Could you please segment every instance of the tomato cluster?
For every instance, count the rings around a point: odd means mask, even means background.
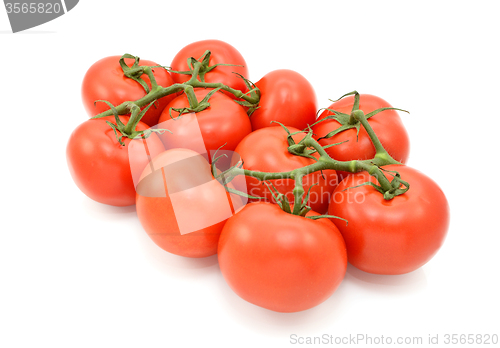
[[[97,202],[117,206],[136,205],[137,215],[145,231],[157,245],[168,252],[182,256],[199,258],[217,254],[221,271],[229,286],[242,298],[256,305],[278,312],[296,312],[314,307],[332,295],[344,278],[348,261],[355,267],[370,273],[392,275],[414,271],[430,260],[443,243],[449,224],[449,209],[445,195],[433,180],[405,164],[409,155],[408,134],[396,109],[379,97],[353,92],[330,105],[318,118],[316,96],[312,85],[298,72],[283,69],[270,72],[255,83],[250,82],[245,60],[234,47],[217,39],[192,43],[179,51],[168,68],[129,55],[104,58],[91,66],[83,79],[82,100],[90,118],[75,129],[67,144],[67,159],[71,175],[82,192]]]

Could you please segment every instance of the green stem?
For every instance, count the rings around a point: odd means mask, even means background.
[[[197,79],[204,70],[203,62],[198,61],[194,61],[190,79],[187,82],[174,84],[168,87],[159,86],[152,71],[151,67],[147,66],[129,68],[124,62],[124,58],[135,58],[138,62],[138,58],[130,55],[126,55],[119,60],[126,76],[135,74],[141,72],[145,73],[150,79],[152,87],[146,96],[135,101],[127,101],[119,105],[115,106],[116,111],[119,115],[123,115],[129,113],[128,106],[131,102],[141,108],[168,95],[182,91],[186,92],[191,108],[195,108],[200,105],[196,98],[193,89],[198,88],[220,89],[232,94],[236,97],[244,100],[252,104],[257,105],[260,99],[258,93],[246,94],[240,90],[234,89],[221,83],[208,83]],[[111,109],[92,117],[99,118],[114,115]],[[144,81],[137,80],[142,84],[145,85]]]
[[[201,68],[201,62],[197,61],[194,64],[193,70],[191,78],[186,83],[192,86],[192,84],[198,81],[197,79]]]
[[[302,209],[302,203],[301,205],[303,194],[304,196],[303,179],[303,175],[299,170],[294,176],[295,182],[295,186],[293,190],[294,200],[294,206],[292,214],[297,215],[299,215]]]
[[[376,150],[376,154],[374,160],[376,164],[381,165],[376,162],[381,161],[385,164],[402,164],[395,160],[385,149],[373,130],[366,117],[362,110],[357,110],[351,113],[351,117],[353,117],[360,122],[366,131],[368,135]]]
[[[239,175],[243,175],[256,178],[261,181],[284,179],[291,179],[295,180],[295,185],[293,190],[294,200],[294,205],[293,214],[298,215],[304,208],[301,203],[304,194],[303,181],[303,177],[314,172],[326,170],[337,170],[354,173],[362,171],[367,171],[370,175],[374,176],[384,191],[388,191],[393,189],[391,183],[387,178],[379,167],[384,165],[393,164],[393,160],[388,159],[378,158],[377,163],[374,163],[374,159],[368,160],[339,161],[332,159],[320,144],[308,134],[302,141],[306,148],[314,148],[319,155],[318,161],[310,165],[285,172],[261,172],[235,167],[226,174],[231,177]]]
[[[238,90],[233,89],[221,83],[206,83],[191,79],[190,81],[180,84],[174,84],[166,88],[158,86],[150,91],[147,95],[133,103],[141,108],[156,100],[160,99],[168,95],[182,91],[186,92],[191,107],[197,107],[199,103],[196,99],[193,88],[208,88],[212,89],[219,88],[232,94],[236,97],[247,101],[253,104],[257,104],[259,101],[259,96],[250,96]],[[127,106],[131,101],[128,101],[114,107],[120,116],[129,113]],[[94,118],[99,118],[113,115],[112,110],[108,110],[93,117]]]
[[[143,67],[143,69],[144,73],[149,77],[152,87],[151,90],[155,90],[158,86],[158,84],[151,68],[152,67],[147,66]]]
[[[214,89],[219,88],[234,95],[237,99],[238,98],[242,99],[253,104],[257,104],[259,102],[259,98],[260,97],[256,96],[253,97],[247,94],[246,94],[239,90],[234,89],[221,83],[211,83],[201,82],[197,80],[191,83],[190,83],[193,87],[198,88],[209,88]]]
[[[186,84],[174,84],[166,88],[161,87],[155,90],[151,90],[147,95],[133,102],[136,105],[141,108],[151,103],[152,102],[168,95],[182,91],[186,88]],[[127,101],[115,107],[116,111],[120,115],[128,114],[130,112],[129,107],[131,101]],[[113,111],[111,109],[103,112],[93,117],[94,118],[99,118],[113,115]]]
[[[130,135],[134,132],[138,122],[139,122],[139,115],[141,111],[140,107],[136,105],[131,104],[129,107],[131,112],[131,115],[124,129],[125,134],[123,135]]]
[[[328,169],[355,173],[361,171],[366,171],[376,178],[382,189],[386,194],[389,190],[395,191],[390,182],[379,167],[390,164],[400,164],[388,154],[373,130],[362,110],[359,110],[359,94],[355,91],[345,95],[355,95],[353,108],[348,123],[352,125],[360,122],[369,136],[376,150],[376,156],[370,160],[337,161],[331,158],[320,144],[312,138],[312,131],[299,143],[305,146],[302,150],[298,146],[294,150],[298,151],[298,155],[302,155],[300,151],[308,151],[308,148],[312,148],[318,153],[319,157],[317,161],[310,165],[286,172],[274,172],[270,173],[247,170],[236,166],[224,173],[230,179],[238,174],[253,177],[262,181],[282,179],[295,179],[295,185],[293,190],[294,200],[293,214],[298,215],[303,214],[306,208],[302,203],[304,194],[303,177],[311,173]],[[219,89],[233,94],[236,98],[240,98],[252,104],[257,105],[259,101],[259,93],[246,94],[221,83],[206,83],[203,78],[209,58],[203,60],[203,62],[195,61],[191,64],[193,68],[190,79],[186,83],[172,85],[166,88],[159,86],[150,67],[124,67],[124,73],[129,74],[135,73],[135,69],[141,69],[149,77],[152,87],[146,96],[136,101],[127,101],[94,117],[98,118],[112,115],[116,113],[120,115],[131,113],[130,119],[124,129],[125,133],[132,134],[140,116],[140,110],[145,106],[168,95],[182,91],[186,94],[191,108],[203,108],[195,96],[194,88],[202,88]],[[387,195],[389,200],[395,196]],[[119,62],[125,66],[123,59]],[[135,57],[136,64],[139,58]],[[201,81],[197,80],[200,76]]]
[[[188,99],[188,101],[191,109],[192,108],[193,109],[198,107],[199,103],[194,92],[194,88],[190,85],[186,85],[188,86],[185,86],[184,91]]]

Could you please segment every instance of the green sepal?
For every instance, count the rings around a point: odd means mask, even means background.
[[[310,194],[312,187],[317,185],[320,183],[315,183],[310,186],[306,195],[303,199],[301,203],[301,209],[304,209],[302,208],[307,207],[307,204],[309,200]],[[309,210],[311,209],[310,207]],[[296,205],[296,202],[295,203]]]
[[[197,59],[193,57],[189,57],[187,60],[187,64],[189,69],[188,71],[179,71],[173,70],[169,68],[169,72],[180,74],[191,75],[193,74],[194,66],[195,62],[200,62],[201,66],[198,75],[201,82],[205,82],[205,74],[213,70],[218,66],[238,66],[242,67],[242,65],[230,64],[220,63],[210,66],[209,63],[211,56],[211,52],[207,49],[201,57]]]
[[[112,128],[115,134],[115,136],[117,140],[120,144],[120,145],[125,146],[125,143],[122,141],[123,135],[120,136],[118,135],[116,125],[112,123],[111,122],[106,120],[105,122]]]
[[[401,111],[409,114],[410,112],[409,111],[397,108],[389,107],[384,107],[373,111],[365,115],[366,119],[368,119],[377,114],[383,111],[390,110],[392,110]]]
[[[333,218],[338,219],[344,221],[345,221],[347,227],[348,223],[348,220],[333,215],[329,215],[325,214],[326,215],[309,216],[304,216],[312,220],[317,220],[323,218]]]
[[[336,146],[349,142],[349,140],[347,140],[337,143],[335,143],[323,146],[322,148],[325,149],[335,146]]]
[[[246,78],[242,75],[236,72],[232,72],[235,74],[243,80],[248,89],[249,90],[243,94],[248,94],[253,98],[258,99],[256,100],[260,101],[260,95],[261,97],[260,89],[252,82]],[[237,100],[233,100],[238,104],[248,108],[247,113],[250,118],[254,112],[259,108],[258,102],[254,104],[249,102],[245,100],[241,101]]]
[[[263,200],[267,199],[265,197],[253,196],[243,192],[229,187],[225,185],[224,186],[225,190],[230,193],[236,194],[245,198],[250,199],[259,200]]]
[[[307,213],[312,210],[312,208],[308,206],[303,206],[300,211],[299,214],[299,216],[304,217],[306,217]]]
[[[198,106],[193,108],[189,107],[179,108],[174,108],[170,107],[169,110],[169,114],[170,118],[175,120],[176,119],[180,118],[184,113],[189,113],[193,112],[196,113],[200,112],[211,106],[210,105],[209,100],[211,96],[220,90],[222,88],[216,88],[211,91],[199,102]],[[180,113],[174,118],[172,114],[172,110],[177,111],[175,112]]]
[[[221,88],[216,88],[212,90],[199,102],[200,106],[202,104],[208,104],[203,108],[210,106],[209,101],[210,97],[216,93],[217,92],[221,90]]]
[[[245,94],[249,92],[251,96],[256,96],[260,98],[261,92],[260,94],[260,89],[252,82],[246,78],[241,74],[236,72],[232,72],[240,77],[244,81],[246,86],[247,86],[248,90]]]
[[[122,140],[123,137],[127,135],[125,131],[125,126],[121,120],[120,119],[117,111],[113,104],[112,104],[108,101],[103,100],[99,100],[95,102],[103,102],[107,104],[110,108],[112,111],[115,118],[115,120],[116,124],[110,123],[112,122],[106,121],[106,122],[113,130],[115,134],[117,141],[123,146],[125,146],[125,144]],[[117,133],[118,130],[121,134],[121,136],[120,137]]]
[[[291,214],[292,212],[289,202],[286,196],[282,194],[281,198],[281,203],[282,209],[286,212]]]
[[[216,156],[218,152],[221,148],[227,144],[227,141],[226,143],[222,145],[217,149],[215,151],[212,157],[211,170],[214,177],[215,178],[217,178],[218,177],[216,165],[217,162],[220,158],[225,156],[226,158],[229,157],[225,154],[221,155],[217,157]]]
[[[410,187],[410,184],[406,181],[402,180],[401,177],[400,173],[396,171],[392,171],[379,167],[382,171],[387,172],[392,176],[393,176],[393,180],[391,181],[391,185],[392,189],[386,192],[384,192],[384,199],[389,200],[399,195],[401,195],[408,191]],[[401,188],[402,185],[405,188]],[[393,174],[391,173],[395,173],[395,175]]]
[[[152,128],[145,130],[136,132],[137,134],[138,135],[145,139],[147,139],[152,133],[163,134],[166,132],[172,133],[173,132],[167,129],[150,129]]]
[[[102,102],[108,105],[110,108],[115,118],[116,123],[117,121],[117,126],[120,127],[125,127],[125,126],[121,121],[119,118],[119,116],[115,106],[108,101],[104,100],[96,100],[94,103],[95,106],[97,102]],[[106,116],[101,116],[99,117],[95,116],[91,118],[93,119],[97,119],[98,118],[104,117]]]
[[[358,137],[360,129],[360,123],[356,123],[358,124],[352,125],[346,124],[330,132],[326,135],[317,139],[319,140],[326,139],[330,138],[339,133],[349,129],[356,128],[357,134],[356,132],[357,138],[358,141]]]
[[[285,125],[277,121],[272,121],[269,123],[276,123],[280,125],[286,132],[288,134],[287,139],[288,145],[291,146],[296,144],[292,136],[301,132],[302,131],[298,132],[292,134]]]
[[[129,54],[125,54],[120,58],[119,63],[125,76],[137,82],[142,86],[146,93],[151,92],[147,84],[141,77],[143,73],[142,69],[139,65],[140,58],[136,56]],[[134,64],[130,68],[124,61],[125,58],[129,58],[135,60]]]
[[[332,137],[337,134],[346,130],[355,128],[356,132],[357,140],[359,135],[360,129],[360,121],[353,121],[351,114],[347,114],[334,110],[327,108],[318,110],[326,110],[334,114],[326,117],[320,120],[315,122],[312,126],[327,120],[336,120],[341,126],[333,131],[322,137],[317,140],[327,139]],[[335,103],[345,97],[350,95],[354,95],[354,101],[351,113],[359,110],[360,98],[360,94],[356,91],[345,94],[336,100],[329,100]],[[373,111],[365,115],[366,119],[368,119],[381,112],[388,110],[395,110],[404,112],[409,113],[408,111],[402,109],[390,107],[384,107]]]
[[[184,113],[188,113],[192,112],[192,109],[188,107],[180,108],[176,108],[170,107],[169,110],[169,114],[170,118],[174,120],[180,118]],[[177,112],[179,114],[174,118],[172,114],[172,110]]]
[[[269,184],[267,181],[263,183],[267,186],[273,197],[276,202],[282,210],[290,214],[292,213],[287,197],[283,194],[279,192],[273,184],[269,180]]]
[[[225,178],[226,175],[230,173],[233,169],[237,168],[241,169],[243,167],[243,163],[238,162],[238,163],[230,167],[230,168],[219,174],[214,178],[219,181],[220,181],[219,178]],[[226,183],[228,183],[234,179],[234,176],[232,176],[228,179],[230,180],[226,180]]]
[[[377,191],[383,194],[384,194],[384,191],[382,187],[370,181],[366,182],[365,182],[358,185],[349,187],[342,190],[343,191],[345,191],[351,189],[357,188],[363,186],[370,186],[374,187]]]
[[[409,183],[401,179],[401,175],[396,171],[390,171],[383,168],[379,167],[379,169],[390,174],[393,178],[390,183],[391,183],[391,190],[384,190],[381,186],[369,181],[355,186],[349,187],[342,191],[368,185],[374,188],[383,195],[385,200],[390,200],[397,196],[401,195],[408,191],[410,187]],[[396,173],[395,175],[391,173]],[[403,186],[403,188],[400,187]]]
[[[334,103],[341,100],[342,99],[347,96],[353,95],[353,93],[356,97],[356,94],[359,98],[359,94],[356,90],[351,92],[350,92],[343,95],[339,98],[336,100],[329,99],[330,101]],[[359,109],[359,101],[358,103],[358,108],[356,109],[352,109],[355,110]]]

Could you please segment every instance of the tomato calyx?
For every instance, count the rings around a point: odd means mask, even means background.
[[[288,152],[294,155],[300,156],[312,159],[316,161],[319,160],[315,157],[311,155],[317,151],[309,148],[304,144],[304,137],[298,144],[294,141],[293,136],[297,134],[303,133],[303,131],[298,131],[291,133],[287,127],[283,124],[277,121],[271,121],[271,123],[276,123],[284,129],[287,134],[287,141],[289,146],[288,148]],[[306,135],[306,137],[312,138],[312,131],[310,127]]]
[[[296,215],[303,216],[312,209],[307,205],[309,199],[310,189],[306,194],[303,184],[303,178],[307,175],[318,171],[333,170],[354,173],[362,171],[366,171],[377,180],[378,184],[370,182],[361,185],[371,185],[383,195],[384,199],[389,200],[408,191],[410,186],[408,182],[404,181],[399,173],[392,174],[380,167],[391,164],[402,164],[392,158],[384,148],[367,119],[363,111],[358,109],[351,113],[353,118],[363,126],[376,150],[375,158],[364,160],[338,161],[334,159],[326,152],[325,148],[341,144],[332,144],[322,147],[317,140],[313,138],[313,132],[311,126],[306,134],[299,142],[295,142],[293,136],[304,131],[292,132],[285,126],[276,121],[286,132],[286,137],[288,145],[288,152],[294,155],[314,159],[315,162],[306,166],[285,172],[262,172],[244,169],[243,166],[234,166],[223,173],[229,178],[239,175],[243,175],[255,178],[265,183],[270,191],[274,200],[283,211]],[[267,184],[267,180],[291,179],[296,182],[292,191],[294,199],[293,209],[286,196],[280,193],[272,184]],[[392,181],[387,178],[384,171],[392,175]],[[355,107],[359,107],[359,103],[355,102]]]
[[[146,66],[139,66],[140,57],[134,56],[130,54],[125,54],[120,58],[119,63],[125,76],[139,83],[144,89],[146,93],[150,93],[150,89],[145,80],[141,77],[144,73],[149,77],[153,89],[157,87],[158,85],[150,67]],[[124,58],[135,59],[133,64],[130,68],[126,63]]]
[[[261,93],[258,87],[252,82],[239,73],[233,72],[240,77],[246,84],[248,91],[244,94],[249,96],[252,100],[257,101],[257,103],[253,102],[246,100],[239,100],[235,99],[234,101],[243,107],[247,108],[247,113],[250,117],[260,106],[258,102],[260,99]]]
[[[222,63],[215,64],[211,66],[209,64],[211,56],[211,52],[207,49],[202,56],[198,59],[192,57],[188,58],[187,63],[189,70],[187,71],[179,71],[168,69],[170,72],[180,74],[191,75],[195,77],[199,76],[201,82],[205,82],[205,75],[214,69],[219,66],[236,66],[243,67],[243,65],[232,64]],[[200,63],[198,69],[195,68],[198,63]]]
[[[224,187],[227,192],[232,193],[238,195],[247,199],[260,200],[265,200],[265,197],[262,197],[251,195],[245,192],[240,191],[228,186],[228,184],[236,177],[229,174],[234,170],[243,168],[243,161],[239,161],[235,164],[227,169],[225,168],[218,168],[217,165],[218,161],[223,157],[228,158],[227,154],[224,154],[217,156],[218,152],[227,144],[224,144],[215,150],[210,163],[211,167],[211,171],[214,178],[216,180]]]
[[[360,115],[363,111],[359,109],[360,100],[360,96],[357,91],[353,91],[345,94],[336,100],[329,100],[333,102],[337,102],[347,96],[354,95],[354,100],[353,107],[350,114],[343,113],[339,111],[327,108],[321,109],[319,110],[326,110],[334,114],[327,116],[326,117],[314,123],[312,126],[327,120],[334,120],[338,122],[341,126],[322,137],[318,138],[318,140],[331,138],[337,134],[349,129],[356,129],[356,134],[358,139],[359,132],[361,127],[361,123],[359,119]],[[404,112],[409,113],[408,111],[402,109],[390,107],[384,107],[375,110],[363,116],[368,119],[383,111],[390,110],[395,110]]]
[[[306,195],[301,202],[301,204],[291,204],[286,196],[278,191],[274,185],[270,182],[265,182],[273,197],[276,202],[283,211],[290,214],[299,216],[310,219],[315,220],[323,218],[332,218],[342,220],[346,222],[346,226],[348,224],[347,220],[337,216],[327,214],[319,215],[307,215],[312,209],[307,203],[309,200],[310,193],[312,187],[319,184],[315,183],[310,186]],[[294,208],[298,205],[299,209]],[[298,213],[295,212],[298,211]]]
[[[402,180],[399,172],[395,171],[390,171],[383,168],[378,168],[382,171],[389,173],[393,178],[390,182],[390,186],[389,187],[376,184],[370,181],[351,187],[346,188],[345,190],[356,188],[362,186],[367,186],[365,185],[371,186],[383,195],[384,200],[391,200],[395,197],[403,194],[409,190],[410,184],[406,181]],[[369,170],[368,173],[372,174]]]
[[[141,138],[146,139],[153,133],[163,134],[165,132],[172,132],[167,129],[156,129],[150,128],[143,131],[137,131],[136,128],[139,122],[153,104],[154,101],[141,111],[140,107],[133,103],[129,102],[128,108],[131,115],[128,122],[125,124],[120,120],[119,115],[115,107],[110,102],[102,100],[95,101],[97,102],[103,102],[107,104],[112,111],[115,118],[115,124],[106,120],[106,123],[113,129],[116,138],[120,145],[125,146],[125,144],[122,139],[126,137],[130,139]],[[90,119],[98,118],[97,116]]]
[[[246,92],[232,88],[222,83],[209,83],[205,81],[205,75],[214,69],[218,66],[240,66],[240,65],[220,63],[210,66],[208,63],[210,59],[210,51],[206,51],[201,61],[191,58],[188,61],[189,71],[175,71],[167,67],[161,66],[156,66],[173,73],[186,74],[192,75],[190,79],[183,83],[175,83],[168,87],[163,87],[158,84],[153,74],[151,66],[139,66],[139,58],[130,54],[124,54],[120,59],[120,65],[125,76],[132,79],[140,84],[146,92],[146,96],[134,101],[128,101],[116,106],[114,110],[109,109],[93,117],[98,118],[114,115],[116,111],[120,116],[129,113],[129,104],[132,103],[141,108],[164,97],[175,93],[184,92],[187,96],[191,107],[183,112],[199,112],[210,106],[208,99],[198,102],[194,95],[194,88],[201,88],[219,90],[230,93],[236,98],[234,101],[243,106],[248,108],[249,115],[258,108],[258,104],[260,100],[260,91],[254,84],[239,74],[236,74],[244,80],[249,90]],[[134,59],[134,63],[130,68],[125,62],[125,58]],[[147,75],[151,83],[151,89],[142,77],[143,73]]]
[[[197,113],[202,111],[210,107],[209,99],[212,96],[222,88],[216,88],[211,91],[200,101],[198,101],[194,92],[194,90],[191,86],[191,88],[186,88],[184,91],[188,99],[190,107],[178,108],[169,108],[169,116],[173,119],[179,118],[183,114],[192,112]],[[174,118],[172,115],[172,110],[179,114]]]
[[[409,183],[401,179],[401,175],[398,172],[394,171],[395,175],[393,175],[393,179],[391,182],[391,186],[392,186],[390,190],[384,192],[380,191],[383,190],[382,187],[377,187],[377,185],[373,186],[380,192],[383,193],[385,201],[386,200],[390,200],[397,196],[401,195],[408,191],[410,187]],[[382,168],[381,169],[386,172],[391,172]]]

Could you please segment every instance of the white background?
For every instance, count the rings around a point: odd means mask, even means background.
[[[292,346],[290,336],[350,335],[367,334],[373,337],[423,337],[424,343],[437,333],[442,344],[445,334],[499,334],[499,271],[498,174],[500,69],[498,2],[397,2],[191,1],[113,1],[85,0],[61,18],[19,34],[11,34],[5,10],[0,6],[0,118],[2,125],[1,165],[0,300],[0,347],[221,347]],[[168,254],[156,246],[141,228],[134,208],[114,208],[95,203],[82,194],[72,182],[65,159],[65,147],[71,131],[87,118],[80,97],[80,86],[86,68],[104,56],[131,53],[168,66],[176,52],[191,42],[211,38],[223,40],[235,46],[246,59],[252,81],[277,68],[295,69],[309,79],[316,90],[320,108],[352,89],[377,95],[412,114],[402,116],[411,138],[411,165],[433,178],[444,190],[451,206],[451,223],[447,239],[439,254],[421,269],[406,275],[389,277],[370,275],[349,267],[344,282],[330,299],[314,309],[294,314],[275,313],[247,303],[232,292],[223,279],[215,256],[197,261]]]

